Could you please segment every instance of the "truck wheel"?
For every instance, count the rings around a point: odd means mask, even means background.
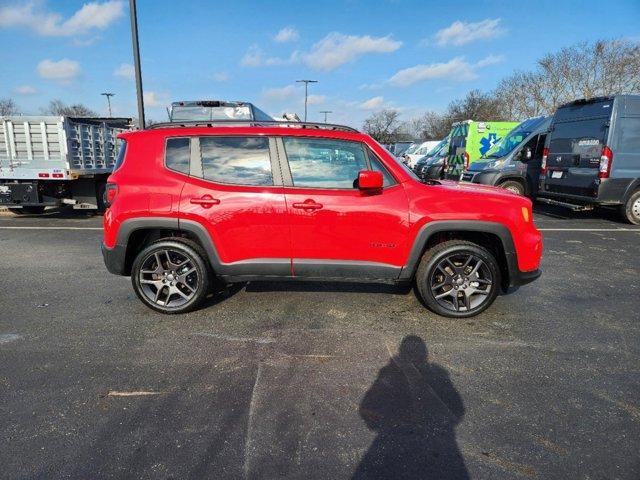
[[[171,314],[184,313],[196,309],[209,293],[211,272],[205,252],[195,243],[185,239],[162,239],[147,246],[136,257],[132,266],[131,277],[134,290],[142,302],[152,309],[165,314]]]
[[[640,190],[633,192],[625,204],[621,207],[623,216],[625,220],[632,224],[640,225]]]
[[[472,242],[460,240],[451,240],[439,244],[424,253],[415,276],[416,287],[421,298],[428,308],[439,315],[456,318],[470,317],[478,314],[490,306],[497,296],[500,286],[500,269],[495,257],[486,249]]]
[[[525,195],[525,191],[524,187],[520,182],[511,180],[508,180],[498,185],[502,188],[517,194],[520,195]]]
[[[96,200],[97,210],[98,214],[103,214],[106,210],[106,201],[105,197],[106,191],[106,182],[100,182],[96,184]]]
[[[17,215],[38,215],[43,213],[45,209],[45,206],[25,206],[21,208],[9,208],[9,211]]]

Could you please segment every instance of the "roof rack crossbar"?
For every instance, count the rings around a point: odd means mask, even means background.
[[[182,121],[158,123],[147,127],[147,129],[172,128],[179,127],[204,127],[227,126],[280,126],[321,129],[334,130],[347,132],[360,133],[357,129],[348,126],[333,124],[308,122],[284,121],[235,120],[230,118],[229,120],[191,121]]]

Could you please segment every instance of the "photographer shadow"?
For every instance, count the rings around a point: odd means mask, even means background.
[[[378,435],[362,459],[353,476],[353,480],[372,479],[417,479],[460,480],[470,478],[456,441],[455,428],[464,416],[464,407],[461,397],[451,382],[447,371],[439,365],[428,362],[428,351],[425,343],[419,336],[407,336],[401,342],[398,355],[391,358],[388,364],[381,369],[374,383],[365,394],[360,404],[359,414],[368,427]]]

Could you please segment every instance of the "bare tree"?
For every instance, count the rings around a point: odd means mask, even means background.
[[[6,116],[20,114],[19,109],[13,99],[9,98],[2,98],[0,101],[0,116]]]
[[[99,115],[89,108],[82,104],[77,104],[67,105],[58,99],[55,99],[50,102],[47,108],[42,109],[42,113],[46,115],[72,116],[79,117],[95,117]]]
[[[397,142],[400,136],[400,130],[402,125],[399,118],[400,114],[397,110],[386,109],[379,112],[374,113],[366,119],[363,124],[363,131],[370,135],[379,142],[387,144]]]
[[[640,43],[628,40],[601,40],[594,43],[581,43],[544,56],[537,63],[536,69],[528,72],[518,71],[500,82],[495,93],[501,104],[504,116],[514,119],[523,119],[527,117],[552,113],[559,105],[576,99],[610,95],[622,93],[640,93]]]

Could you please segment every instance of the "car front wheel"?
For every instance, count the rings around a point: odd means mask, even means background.
[[[442,316],[457,318],[471,317],[480,313],[489,307],[497,296],[500,286],[500,269],[495,257],[485,248],[471,242],[462,240],[450,240],[437,245],[425,252],[416,273],[416,287],[421,298],[429,309]]]
[[[165,239],[154,243],[143,249],[136,257],[132,266],[131,277],[134,290],[141,301],[154,310],[168,314],[184,313],[196,309],[202,302],[209,292],[210,282],[210,272],[205,255],[196,243],[182,239]]]

